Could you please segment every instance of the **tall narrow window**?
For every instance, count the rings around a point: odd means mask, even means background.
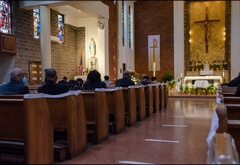
[[[64,23],[62,22],[64,22],[63,18],[64,20],[63,15],[58,14],[58,34],[59,42],[62,43],[64,42]]]
[[[124,15],[125,17],[124,10],[124,1],[122,1],[122,46],[124,46],[125,45],[124,38],[125,40],[124,35],[125,31],[124,26]]]
[[[3,33],[11,34],[11,7],[9,1],[5,0],[7,1],[0,1],[0,31]]]
[[[132,46],[132,20],[131,16],[132,18],[131,11],[131,6],[129,6],[128,19],[128,30],[129,34],[128,38],[129,42],[129,47],[131,50]]]
[[[38,9],[33,9],[33,17],[34,29],[33,27],[34,34],[34,38],[39,38],[40,36],[40,28],[41,30],[40,23],[40,10]]]

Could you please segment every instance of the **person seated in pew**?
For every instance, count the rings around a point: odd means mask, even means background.
[[[116,87],[126,87],[135,85],[133,81],[131,79],[130,74],[128,70],[125,70],[123,73],[123,78],[116,80],[115,88]]]
[[[10,77],[10,82],[7,83],[0,86],[0,94],[8,95],[17,94],[28,94],[29,92],[29,88],[25,85],[24,80],[24,75],[22,70],[18,68],[16,68],[12,69],[9,73]]]
[[[142,80],[137,84],[140,85],[145,85],[153,83],[151,82],[149,76],[145,74],[142,76]]]
[[[71,88],[69,89],[72,90],[80,90],[82,88],[83,84],[83,80],[81,78],[77,78],[75,82]]]
[[[37,89],[38,93],[42,93],[54,95],[65,93],[69,91],[69,89],[67,85],[62,83],[56,83],[57,79],[57,74],[55,69],[53,68],[48,68],[50,69],[45,69],[45,83]]]
[[[153,84],[157,84],[158,82],[156,77],[154,76],[150,78],[152,79],[151,80]]]
[[[109,79],[109,77],[110,76],[106,75],[105,74],[103,82],[107,85],[106,86],[112,85],[112,83]]]
[[[107,88],[106,84],[105,83],[101,81],[101,77],[100,73],[96,70],[92,70],[92,72],[91,70],[87,77],[87,81],[84,83],[82,88],[80,89],[83,90],[95,90],[95,88]]]
[[[232,80],[228,83],[228,87],[238,87],[238,86],[240,83],[240,71],[238,75],[238,76]]]
[[[63,79],[58,82],[58,83],[62,83],[67,84],[67,77],[65,76],[64,75]]]
[[[240,83],[239,83],[235,93],[235,97],[236,96],[240,97]]]

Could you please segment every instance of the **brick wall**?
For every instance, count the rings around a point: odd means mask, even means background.
[[[107,1],[107,0],[102,2],[109,6],[109,11],[109,28],[108,26],[109,31],[108,36],[109,34],[109,77],[112,82],[114,82],[117,78],[117,70],[118,62],[117,64],[118,54],[117,49],[118,43],[117,45],[118,37],[120,37],[116,34],[118,34],[117,22],[118,18],[118,11],[117,4],[114,4],[113,1]]]
[[[19,6],[19,1],[12,1],[12,34],[16,35],[17,49],[17,54],[15,58],[15,67],[21,68],[27,75],[27,78],[29,78],[29,61],[39,61],[41,60],[40,53],[40,40],[38,39],[34,39],[33,32],[33,12],[32,10],[28,10],[20,9]]]
[[[140,76],[144,73],[149,75],[150,77],[153,76],[153,72],[148,71],[148,35],[160,35],[160,67],[161,67],[160,71],[156,71],[156,76],[158,81],[161,81],[162,77],[165,73],[170,72],[174,73],[174,55],[173,26],[173,1],[136,1],[134,5],[135,11],[134,13],[135,19],[135,70]]]
[[[78,67],[80,63],[80,58],[82,54],[82,60],[83,68],[86,68],[86,61],[85,54],[86,56],[85,48],[86,44],[85,43],[85,27],[81,27],[77,28],[77,67]]]
[[[68,80],[73,79],[76,74],[77,76],[77,39],[76,35],[77,31],[77,28],[73,26],[65,24],[64,27],[64,43],[61,44],[57,42],[51,42],[51,49],[52,59],[51,64],[53,68],[55,68],[58,74],[58,81],[62,79],[64,77],[62,76],[67,76]],[[55,36],[58,34],[57,23],[58,25],[58,13],[55,11],[51,10],[51,34]]]

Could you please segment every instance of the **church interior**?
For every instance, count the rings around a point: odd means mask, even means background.
[[[239,163],[240,135],[238,130],[240,125],[240,116],[235,110],[240,109],[240,98],[234,96],[237,87],[226,87],[228,83],[236,78],[240,72],[240,23],[239,19],[240,11],[240,1],[177,1],[151,0],[147,1],[137,0],[67,1],[25,1],[1,0],[0,7],[0,86],[9,82],[9,72],[15,68],[21,68],[26,79],[30,94],[11,96],[0,95],[0,134],[0,164],[5,162],[29,164],[36,163],[49,164],[188,164]],[[49,96],[37,92],[37,88],[41,86],[45,80],[44,72],[49,68],[54,68],[57,73],[57,82],[66,77],[68,81],[82,79],[84,83],[88,81],[88,76],[91,71],[96,70],[100,73],[101,81],[107,75],[112,83],[106,90],[98,90],[85,92],[80,90],[70,91],[65,95],[56,96]],[[116,80],[121,79],[125,70],[130,72],[131,79],[136,84],[126,89],[115,87]],[[156,78],[157,84],[139,85],[143,75]],[[12,136],[11,144],[7,145],[8,136]],[[121,123],[115,123],[111,120],[117,120]],[[87,115],[94,115],[90,120]],[[10,124],[16,121],[17,126]],[[21,107],[19,113],[16,106]],[[60,110],[59,114],[53,110]],[[8,124],[11,127],[2,127]],[[11,114],[7,109],[12,109]]]

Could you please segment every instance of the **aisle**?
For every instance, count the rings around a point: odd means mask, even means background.
[[[133,127],[125,127],[125,131],[117,135],[110,136],[108,140],[98,145],[89,146],[86,151],[73,159],[62,162],[62,164],[119,164],[117,163],[126,164],[139,164],[143,163],[158,164],[206,164],[206,159],[207,147],[206,140],[210,127],[211,118],[215,104],[215,99],[209,99],[169,98],[168,107],[160,112],[153,115],[140,122],[137,122]]]

